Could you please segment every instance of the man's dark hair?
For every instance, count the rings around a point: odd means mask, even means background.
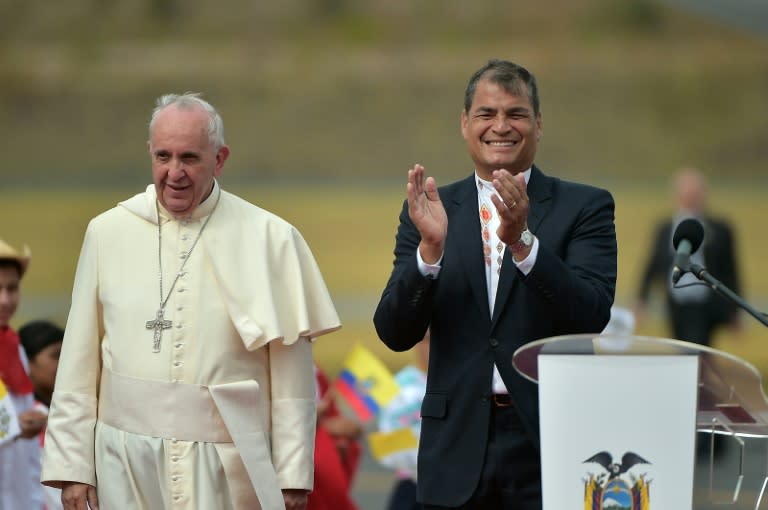
[[[528,96],[536,117],[538,117],[540,110],[538,91],[536,80],[533,74],[523,67],[508,61],[497,59],[490,59],[487,64],[475,72],[470,79],[465,91],[464,102],[464,109],[466,113],[470,112],[478,81],[487,80],[502,87],[508,94],[521,95],[524,91],[522,85],[526,86]]]
[[[10,258],[0,258],[0,268],[9,267],[15,268],[20,278],[22,274],[22,268],[21,264],[18,260]]]

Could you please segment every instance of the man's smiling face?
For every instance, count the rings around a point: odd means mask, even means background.
[[[536,115],[530,101],[525,85],[521,85],[522,93],[518,95],[509,93],[501,86],[487,79],[481,79],[477,85],[470,110],[461,112],[461,130],[479,177],[492,181],[492,171],[499,169],[504,169],[514,174],[527,170],[533,163],[542,130],[541,115]]]

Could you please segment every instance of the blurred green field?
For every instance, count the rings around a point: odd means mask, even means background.
[[[411,360],[411,353],[390,353],[376,338],[371,319],[376,302],[390,272],[397,219],[404,196],[404,188],[321,188],[264,187],[255,188],[227,188],[282,216],[299,228],[312,247],[338,308],[344,325],[341,331],[320,340],[315,347],[318,359],[332,374],[338,369],[352,344],[360,340],[395,369]],[[64,322],[77,256],[88,219],[131,193],[117,191],[85,193],[35,192],[0,193],[0,216],[16,219],[6,224],[0,236],[17,247],[26,242],[33,250],[33,261],[23,283],[24,296],[15,325],[54,309],[58,315],[54,319]],[[768,306],[768,273],[763,268],[768,242],[763,234],[763,220],[768,214],[768,202],[764,189],[718,188],[712,191],[712,209],[734,220],[743,282],[742,295],[760,310]],[[630,307],[655,223],[668,211],[671,201],[667,188],[627,188],[611,189],[617,202],[616,221],[619,248],[619,273],[616,303]],[[718,340],[718,346],[744,358],[768,372],[768,332],[752,318],[745,315],[743,332],[738,338],[724,332]],[[657,301],[647,323],[639,325],[637,334],[668,336],[659,313],[660,305]]]

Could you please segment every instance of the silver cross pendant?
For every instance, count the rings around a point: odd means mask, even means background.
[[[164,312],[163,308],[159,308],[155,319],[146,322],[146,329],[154,329],[153,353],[159,353],[162,335],[162,330],[171,328],[173,322],[169,320],[164,320]]]

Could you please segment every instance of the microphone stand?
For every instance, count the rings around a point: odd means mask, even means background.
[[[706,283],[714,290],[741,308],[746,311],[764,325],[768,327],[768,318],[766,314],[755,309],[725,285],[710,274],[704,267],[694,263],[689,263],[687,270],[700,280]]]

